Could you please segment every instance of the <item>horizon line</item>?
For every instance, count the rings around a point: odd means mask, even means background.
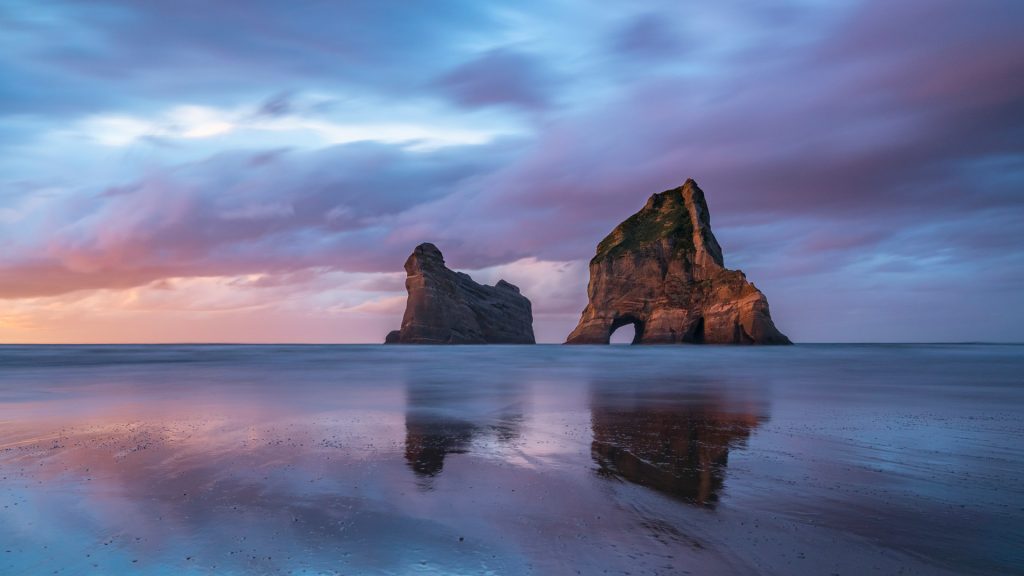
[[[563,346],[565,342],[539,342],[532,344],[505,344],[491,343],[469,344],[386,344],[382,342],[263,342],[169,341],[167,342],[0,342],[0,347],[9,346],[383,346],[403,348],[425,346],[429,347],[440,346],[444,347],[453,346],[476,347],[499,346],[524,347],[550,345]],[[794,341],[792,345],[1024,345],[1024,341],[992,341],[970,340],[968,341],[852,341],[848,342],[828,341]],[[682,343],[678,344],[640,344],[635,346],[642,347],[714,347],[737,348],[763,348],[774,347],[769,345],[703,344]],[[590,346],[634,346],[630,343],[610,343],[608,344],[594,344]]]

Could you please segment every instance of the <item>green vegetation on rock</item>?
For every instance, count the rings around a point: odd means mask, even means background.
[[[693,230],[689,212],[682,196],[681,187],[653,195],[651,203],[623,222],[598,245],[596,254],[592,261],[617,258],[627,253],[666,238],[675,239],[675,253],[686,252],[692,253],[695,249],[692,238]]]

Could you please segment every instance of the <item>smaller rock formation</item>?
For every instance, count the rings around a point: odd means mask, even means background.
[[[401,329],[388,334],[384,343],[421,344],[534,344],[535,340],[532,324],[532,307],[530,301],[522,295],[517,287],[503,280],[492,286],[478,284],[467,274],[453,271],[446,267],[441,251],[431,243],[424,243],[417,246],[404,265],[407,275],[406,284],[408,298]]]
[[[703,192],[691,178],[683,186],[653,195],[641,210],[620,224],[598,245],[596,254],[590,262],[589,300],[578,325],[568,338],[567,344],[607,344],[613,331],[627,324],[635,325],[635,344],[707,343],[712,344],[790,344],[789,339],[776,328],[769,313],[767,299],[741,272],[725,268],[721,249],[711,230],[709,213]]]

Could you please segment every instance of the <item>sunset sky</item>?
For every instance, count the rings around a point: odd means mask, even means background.
[[[795,341],[1020,341],[1024,312],[1024,2],[975,0],[708,2],[450,1],[245,2],[172,0],[26,1],[0,1],[0,342],[379,342],[400,323],[405,300],[403,262],[416,244],[430,240],[444,252],[448,264],[489,283],[505,277],[532,300],[538,341],[562,342],[586,303],[587,263],[600,239],[652,195],[694,177],[705,191],[727,266],[741,269],[768,297],[776,325]]]

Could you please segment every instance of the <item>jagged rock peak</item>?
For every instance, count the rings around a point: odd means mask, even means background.
[[[711,229],[709,212],[704,193],[693,179],[688,179],[682,186],[652,195],[642,209],[618,225],[598,246],[590,265],[589,301],[576,328],[570,335],[566,343],[607,343],[613,330],[629,323],[635,326],[635,343],[705,343],[782,344],[791,342],[773,325],[765,296],[746,280],[742,272],[725,269],[721,248]]]
[[[715,264],[719,267],[724,267],[722,251],[711,229],[709,212],[703,192],[693,179],[688,179],[682,186],[652,195],[641,210],[617,226],[598,246],[594,261],[628,252],[642,246],[667,240],[674,252],[694,252],[702,264]]]
[[[467,344],[500,343],[533,344],[535,340],[532,325],[532,307],[530,301],[520,293],[519,288],[503,280],[492,286],[477,284],[469,275],[446,268],[442,252],[432,243],[423,243],[416,247],[405,263],[408,298],[401,329],[388,334],[384,343],[429,344]]]

